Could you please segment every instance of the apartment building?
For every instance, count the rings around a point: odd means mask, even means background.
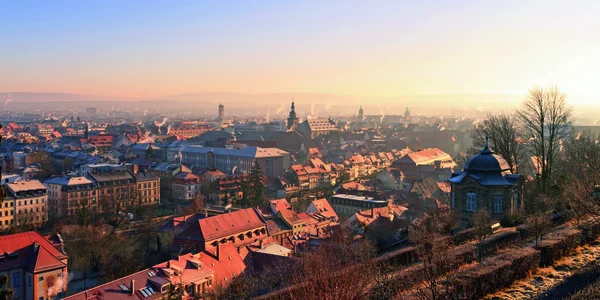
[[[8,228],[14,224],[14,220],[15,200],[14,198],[6,195],[2,203],[0,203],[0,230],[3,230]]]
[[[57,217],[69,215],[74,215],[81,209],[85,208],[94,211],[98,210],[97,191],[95,183],[91,180],[82,176],[78,177],[64,176],[54,177],[44,182],[44,184],[47,188],[48,192],[48,203],[49,215],[53,217]]]
[[[181,163],[206,169],[217,169],[227,173],[250,173],[256,162],[260,165],[264,176],[279,176],[283,174],[285,170],[289,168],[290,164],[290,157],[289,153],[277,148],[263,148],[252,146],[236,149],[205,147],[192,145],[183,147],[181,151]]]
[[[37,225],[44,223],[48,218],[47,188],[38,180],[21,180],[11,183],[7,183],[6,185],[7,194],[15,199],[15,224],[31,223]]]

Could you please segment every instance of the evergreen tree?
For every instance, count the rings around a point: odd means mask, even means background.
[[[256,162],[251,170],[248,180],[249,182],[250,188],[249,190],[250,194],[248,198],[252,207],[262,206],[266,204],[265,201],[264,192],[265,188],[262,176],[262,169],[259,164],[260,163]]]

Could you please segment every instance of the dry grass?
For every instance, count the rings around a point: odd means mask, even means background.
[[[514,299],[512,300],[529,299],[538,296],[558,285],[574,274],[573,273],[596,262],[600,257],[600,243],[593,245],[587,245],[578,247],[573,253],[555,262],[554,266],[537,269],[530,277],[525,279],[516,281],[511,287],[501,290],[493,294],[486,296],[486,299]]]

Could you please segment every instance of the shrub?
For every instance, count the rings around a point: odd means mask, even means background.
[[[580,242],[582,234],[581,230],[569,228],[550,233],[547,238],[539,243],[535,248],[540,251],[541,255],[540,266],[548,266],[553,264],[555,260],[560,258],[578,246]]]

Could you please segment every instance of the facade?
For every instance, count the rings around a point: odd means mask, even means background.
[[[50,241],[34,231],[10,235],[0,236],[0,275],[6,275],[8,279],[7,287],[11,288],[14,292],[12,300],[61,299],[66,294],[67,288],[67,256],[62,250],[62,244],[59,234],[49,237],[57,239],[57,243]]]
[[[463,225],[468,225],[471,220],[472,215],[479,210],[486,210],[492,215],[494,219],[498,220],[520,210],[523,203],[522,191],[523,177],[517,174],[511,174],[510,170],[502,157],[493,153],[486,143],[485,147],[480,153],[469,160],[462,171],[456,171],[448,181],[451,186],[451,207]]]
[[[308,119],[303,122],[299,125],[299,131],[303,133],[305,136],[309,136],[312,139],[316,138],[319,136],[329,134],[333,132],[340,132],[340,130],[332,119]]]
[[[96,212],[98,209],[97,192],[96,185],[89,179],[85,177],[79,177],[62,176],[51,178],[43,183],[47,187],[48,193],[48,214],[53,217],[57,217],[71,215],[75,215],[81,208],[86,208]]]
[[[15,199],[15,223],[18,224],[29,223],[39,225],[48,220],[48,202],[47,189],[39,180],[22,180],[6,184],[7,195],[8,194]]]
[[[234,197],[240,199],[242,198],[243,194],[240,183],[242,180],[246,180],[244,177],[248,175],[242,174],[240,175],[230,176],[218,179],[214,183],[210,185],[209,192],[209,201],[213,203],[222,203],[227,200]]]
[[[13,225],[14,225],[15,203],[15,198],[5,196],[4,200],[0,205],[0,231],[4,230],[8,228]]]
[[[137,187],[137,193],[142,205],[158,204],[160,200],[160,178],[148,172],[142,171],[138,171],[134,173]]]
[[[290,157],[289,153],[277,148],[263,148],[252,146],[239,149],[215,148],[211,147],[191,146],[186,146],[181,150],[182,162],[187,165],[198,167],[205,169],[217,169],[227,173],[249,173],[254,166],[255,162],[259,164],[265,176],[278,176],[283,174],[286,169],[290,167]]]
[[[102,206],[110,205],[112,201],[118,201],[121,203],[126,204],[131,203],[136,200],[137,196],[136,190],[137,186],[136,181],[136,177],[130,171],[124,170],[122,171],[103,172],[88,175],[88,178],[93,181],[97,188],[98,200],[100,204],[99,208],[101,211],[106,208]]]
[[[184,201],[189,201],[195,198],[200,193],[201,187],[200,178],[196,175],[190,172],[180,172],[172,177],[172,197],[177,200]]]

